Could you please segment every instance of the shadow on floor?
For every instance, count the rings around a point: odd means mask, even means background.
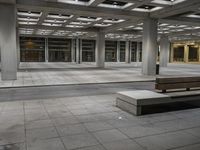
[[[142,112],[143,115],[156,113],[160,113],[174,111],[185,110],[189,109],[200,108],[200,106],[194,105],[195,104],[190,104],[182,102],[175,102],[177,103],[163,104],[155,105],[145,106],[143,107]]]

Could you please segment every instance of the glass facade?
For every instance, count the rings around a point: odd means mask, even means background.
[[[105,41],[105,61],[108,62],[117,62],[117,41]]]
[[[51,62],[69,62],[76,61],[77,57],[76,56],[76,49],[77,43],[76,45],[77,39],[53,38],[30,37],[20,37],[20,58],[21,62],[46,62],[44,61]],[[126,42],[124,41],[105,41],[105,61],[108,62],[117,62],[117,58],[121,62],[125,62],[126,52]],[[80,57],[82,62],[95,62],[96,41],[94,40],[82,39],[81,41],[79,38],[79,43],[80,53],[79,57]],[[142,45],[141,41],[139,44],[139,48],[137,48],[138,44],[137,42],[130,42],[129,49],[130,47],[131,56],[131,60],[132,62],[141,61],[142,59]],[[190,52],[189,57],[190,61],[195,60],[199,58],[194,57],[197,52],[195,48],[191,47],[190,46],[191,51]],[[136,51],[139,50],[139,52]],[[136,58],[139,57],[138,59]]]
[[[20,37],[20,61],[23,62],[44,62],[45,60],[45,38],[31,37]]]
[[[139,62],[142,62],[142,42],[139,42],[139,49],[138,47],[139,53]]]
[[[125,62],[125,54],[126,42],[124,41],[120,41],[120,62]]]
[[[67,39],[51,38],[49,38],[48,41],[49,58],[49,62],[71,62],[71,40]]]
[[[200,62],[200,42],[188,42],[190,41],[187,42],[173,43],[171,49],[171,62],[178,62],[193,63]]]
[[[183,62],[184,60],[184,46],[176,46],[178,47],[174,47],[174,53],[173,60],[177,62]]]
[[[198,50],[199,50],[198,46],[189,45],[189,54],[188,58],[190,62],[197,62],[199,60],[198,55]]]
[[[137,60],[137,42],[131,42],[131,60],[132,62],[136,62]]]
[[[85,62],[95,62],[95,40],[82,40],[82,61]]]

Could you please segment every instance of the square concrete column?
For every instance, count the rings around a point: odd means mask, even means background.
[[[96,66],[102,68],[106,67],[105,66],[105,33],[103,32],[99,32],[97,33],[96,44]]]
[[[162,35],[160,39],[160,66],[163,67],[167,67],[167,65],[169,61],[169,56],[170,46],[170,42],[167,36],[166,35]]]
[[[77,37],[76,39],[76,63],[79,64],[80,64],[80,42],[78,41],[80,41]]]
[[[184,62],[187,63],[189,62],[189,47],[190,46],[186,45],[184,47]]]
[[[117,62],[120,62],[120,41],[117,41]]]
[[[16,9],[14,5],[4,4],[0,4],[0,41],[1,59],[1,74],[2,80],[16,80],[17,78],[17,66],[18,62],[17,61],[17,54],[16,27]]]
[[[16,38],[17,52],[17,68],[19,68],[20,62],[20,36],[17,28],[16,34]]]
[[[75,39],[71,39],[71,62],[75,62],[76,57],[75,52],[76,54],[75,49],[75,41],[76,43]]]
[[[142,57],[142,74],[147,75],[155,75],[156,73],[156,62],[158,49],[157,42],[157,25],[158,21],[156,19],[148,18],[144,20],[143,29],[143,36]]]
[[[131,54],[130,49],[130,42],[128,41],[126,41],[125,46],[125,62],[127,63],[131,63],[131,59],[130,52]]]
[[[198,58],[200,63],[200,44],[199,46],[198,53]]]

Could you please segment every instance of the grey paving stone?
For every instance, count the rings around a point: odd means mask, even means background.
[[[86,147],[78,149],[76,150],[106,150],[103,146],[99,145],[95,145],[97,146]]]
[[[137,142],[148,150],[163,150],[170,149],[178,147],[190,145],[200,142],[200,139],[190,134],[183,131],[178,131],[180,132],[175,132],[162,134],[158,135],[144,137],[142,138],[136,139],[136,143]]]
[[[81,122],[75,117],[76,116],[70,115],[65,117],[59,118],[53,118],[52,121],[53,122],[55,126],[68,125],[73,124],[77,124]]]
[[[184,130],[186,132],[191,133],[191,134],[200,138],[200,127],[196,127],[198,128],[195,128]]]
[[[122,133],[118,130],[116,129],[111,129],[113,130],[108,130],[100,131],[93,133],[98,140],[102,143],[110,142],[115,141],[126,139],[128,138],[127,136]]]
[[[200,144],[195,144],[187,146],[186,146],[174,149],[172,150],[200,150]]]
[[[165,131],[158,128],[156,128],[152,125],[151,124],[148,124],[144,125],[140,125],[131,127],[127,127],[119,128],[120,131],[129,137],[132,138],[145,137],[143,136],[158,134],[164,132],[165,132]]]
[[[144,150],[142,147],[135,142],[129,139],[125,140],[118,141],[107,143],[103,143],[104,147],[108,150]]]
[[[32,114],[26,114],[25,117],[25,121],[29,122],[32,121],[42,120],[46,120],[50,118],[49,117],[47,113],[34,113]]]
[[[56,127],[58,132],[60,136],[72,135],[76,134],[87,133],[88,132],[84,125],[82,124],[76,124],[72,125],[68,125],[58,126]]]
[[[64,146],[59,138],[52,138],[54,139],[40,140],[33,141],[27,144],[27,150],[65,150]]]
[[[0,145],[4,145],[17,143],[21,143],[25,141],[25,131],[24,127],[19,126],[15,125],[11,126],[7,127],[9,128],[2,128],[1,126],[0,133]]]
[[[63,142],[66,148],[70,150],[73,149],[79,148],[92,146],[97,145],[99,144],[97,140],[90,134],[86,133],[87,134],[83,134],[68,136],[62,137]]]
[[[50,119],[46,119],[48,120],[40,120],[28,122],[27,121],[25,125],[26,129],[30,129],[39,128],[52,127],[54,125]]]
[[[138,121],[131,120],[121,117],[119,120],[118,118],[116,119],[108,120],[107,122],[111,125],[116,128],[125,127],[130,127],[135,126],[141,123],[142,122]]]
[[[45,139],[58,137],[58,135],[56,129],[53,127],[45,127],[47,128],[32,129],[27,130],[26,133],[26,137],[28,141],[33,141],[41,139]]]
[[[113,129],[113,127],[109,124],[105,122],[101,122],[99,121],[97,122],[92,122],[86,123],[84,124],[89,131],[91,131],[91,132],[104,130]]]

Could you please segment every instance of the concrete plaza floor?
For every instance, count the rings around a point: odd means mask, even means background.
[[[108,94],[106,95],[97,95],[73,97],[55,98],[31,100],[25,100],[5,102],[0,102],[0,149],[3,150],[173,150],[200,150],[200,108],[155,114],[148,115],[137,117],[123,111],[115,107],[116,94]]]
[[[143,81],[151,81],[155,80],[155,76],[145,76],[141,74],[141,63],[133,63],[129,64],[123,63],[106,63],[106,68],[102,69],[96,68],[94,63],[84,63],[80,64],[68,63],[20,63],[20,69],[18,72],[18,79],[13,81],[4,81],[0,80],[0,87],[10,87],[33,86],[56,85],[81,84],[96,83],[124,82]],[[175,76],[178,75],[200,75],[200,64],[169,64],[169,67],[160,69],[160,76],[171,75]]]
[[[200,150],[200,108],[197,108],[160,113],[141,116],[135,116],[121,110],[115,106],[116,92],[120,91],[145,89],[154,90],[154,82],[144,82],[112,83],[98,84],[98,81],[91,84],[85,84],[50,86],[11,88],[0,88],[0,150]],[[85,79],[90,79],[92,74],[102,79],[103,77],[112,81],[118,81],[111,78],[117,78],[120,73],[121,77],[129,77],[129,80],[135,77],[134,73],[141,77],[140,73],[141,69],[133,64],[127,65],[128,64],[114,65],[112,64],[105,69],[97,69],[93,67],[86,67],[82,69],[65,68],[57,69],[55,74],[50,77],[47,81],[53,80],[55,78],[60,81],[62,76],[71,73],[70,77],[76,79],[85,73]],[[168,68],[161,68],[161,75],[199,75],[200,72],[199,65],[178,65],[170,64]],[[48,77],[49,73],[54,71],[53,67],[50,69],[39,69],[33,68],[21,73],[28,78],[34,74],[35,78],[39,73],[40,78],[33,80],[42,80]]]

